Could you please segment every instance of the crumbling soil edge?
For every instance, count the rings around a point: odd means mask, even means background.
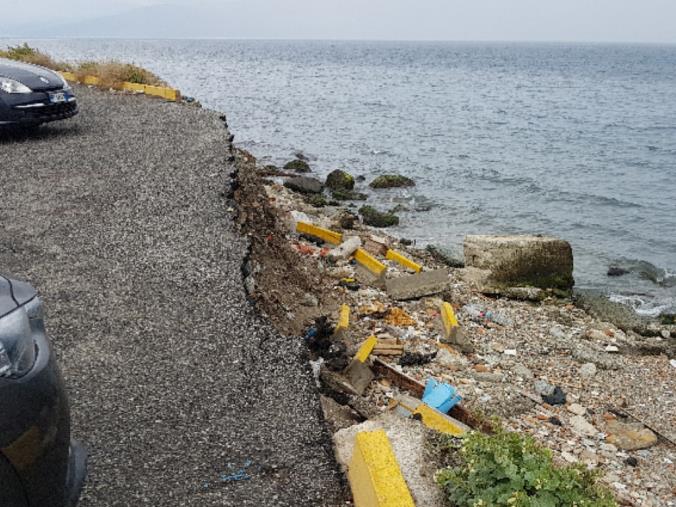
[[[319,293],[312,288],[324,282],[317,274],[313,274],[308,266],[299,261],[299,257],[289,245],[285,235],[286,225],[281,222],[279,214],[270,203],[263,188],[263,181],[256,168],[256,159],[247,151],[233,147],[233,136],[228,137],[231,154],[228,160],[234,169],[230,174],[229,185],[224,195],[229,201],[234,203],[233,219],[246,239],[247,249],[241,267],[242,281],[250,304],[259,317],[268,320],[283,337],[290,340],[301,339],[302,324],[314,313],[317,317],[328,307],[332,308],[338,305],[332,300],[323,301],[315,308],[304,310],[304,318],[289,319],[289,313],[300,313],[302,304],[290,309],[275,293],[284,279],[283,289],[300,294]],[[319,402],[320,390],[317,386],[317,417],[322,423],[322,434],[317,437],[328,456],[332,457],[332,464],[340,478],[345,500],[350,498],[347,480],[334,457],[334,453],[331,432]],[[300,358],[304,365],[305,374],[314,380],[309,363],[309,354],[305,354]],[[265,352],[267,337],[257,345],[259,350]],[[300,298],[296,296],[295,301],[300,303]],[[222,117],[227,126],[227,121]]]

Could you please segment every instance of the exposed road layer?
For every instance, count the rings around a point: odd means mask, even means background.
[[[240,272],[247,245],[235,230],[228,207],[233,205],[223,197],[230,171],[228,133],[218,115],[200,109],[137,96],[117,95],[78,87],[82,113],[75,119],[41,128],[38,134],[0,138],[0,231],[0,270],[31,281],[46,299],[48,331],[57,351],[70,395],[74,436],[86,443],[90,452],[90,470],[81,506],[191,505],[198,506],[312,506],[341,504],[343,487],[321,418],[318,397],[300,340],[282,337],[256,313],[246,299]]]

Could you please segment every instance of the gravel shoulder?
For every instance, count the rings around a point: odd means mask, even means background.
[[[46,299],[48,330],[55,346],[70,394],[74,436],[85,442],[90,451],[90,471],[81,506],[177,505],[298,506],[343,504],[344,486],[333,457],[329,436],[322,420],[317,392],[300,341],[282,336],[259,316],[248,301],[242,284],[241,268],[248,245],[235,229],[225,194],[230,170],[228,132],[216,113],[136,96],[119,95],[79,88],[81,112],[75,119],[42,128],[36,135],[0,139],[3,183],[0,187],[0,269],[31,281]]]

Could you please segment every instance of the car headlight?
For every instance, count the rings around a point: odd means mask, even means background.
[[[71,88],[70,84],[68,83],[64,77],[59,74],[59,76],[62,81],[64,90],[70,90]]]
[[[0,377],[20,377],[26,374],[34,364],[36,357],[36,346],[33,339],[32,319],[37,319],[42,326],[41,302],[36,298],[38,307],[29,308],[22,306],[0,319]]]
[[[0,90],[6,93],[13,94],[25,94],[32,93],[31,89],[25,85],[17,81],[4,77],[0,77]]]

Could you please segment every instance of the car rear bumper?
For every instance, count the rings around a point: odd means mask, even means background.
[[[30,94],[22,95],[18,94],[14,95],[3,94],[0,98],[0,126],[36,125],[53,121],[66,119],[74,116],[78,113],[77,98],[69,92],[65,102],[51,104],[49,92],[35,92]],[[62,89],[55,91],[64,93]]]
[[[0,451],[14,468],[25,492],[29,506],[71,507],[75,505],[84,481],[86,469],[86,454],[81,446],[70,439],[70,418],[68,401],[63,382],[48,340],[42,331],[33,334],[38,353],[32,370],[23,377],[16,379],[0,379]]]

